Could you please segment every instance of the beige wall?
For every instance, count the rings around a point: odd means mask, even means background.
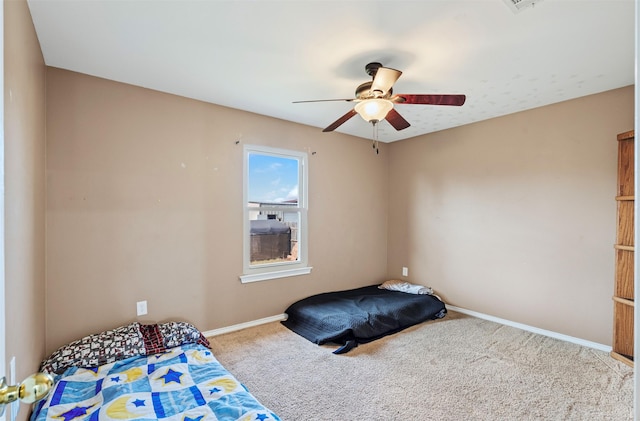
[[[49,67],[47,74],[47,347],[48,352],[73,339],[135,320],[135,301],[148,300],[149,314],[139,320],[153,323],[170,319],[188,320],[203,331],[281,314],[290,303],[309,294],[372,284],[381,281],[386,271],[387,221],[387,147],[374,154],[368,141],[304,126]],[[310,152],[309,157],[309,248],[311,275],[241,285],[238,278],[242,270],[242,144],[258,144]]]
[[[402,265],[410,267],[410,280],[432,285],[450,304],[603,344],[611,344],[613,254],[615,211],[616,134],[633,128],[633,87],[629,87],[387,145],[377,157],[366,141],[335,133],[327,135],[316,129],[49,67],[47,75],[47,230],[47,351],[80,336],[135,320],[135,301],[148,299],[150,313],[140,321],[187,320],[207,330],[279,314],[294,300],[314,293],[375,283],[387,277],[399,277]],[[312,275],[243,285],[237,280],[242,268],[241,208],[242,144],[251,143],[317,152],[310,156],[310,239]]]
[[[5,277],[6,345],[7,367],[10,357],[16,355],[17,379],[21,379],[35,371],[44,355],[45,233],[45,67],[26,1],[11,0],[4,2],[4,56],[5,158]],[[22,404],[20,418],[26,419],[28,407]]]
[[[452,305],[584,339],[610,345],[612,337],[612,304],[616,207],[615,203],[617,151],[616,135],[634,128],[634,88],[627,87],[603,93],[394,143],[389,146],[389,224],[388,277],[400,277],[402,266],[409,266],[409,280],[429,284]]]

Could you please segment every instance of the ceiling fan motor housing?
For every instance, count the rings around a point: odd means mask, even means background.
[[[389,98],[392,94],[393,90],[391,87],[384,96],[381,91],[375,91],[371,90],[372,85],[372,81],[371,81],[360,84],[357,88],[355,92],[355,97],[361,100],[375,98]]]

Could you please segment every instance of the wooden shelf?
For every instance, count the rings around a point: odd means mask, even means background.
[[[634,361],[632,356],[628,356],[617,353],[613,351],[610,352],[611,357],[615,359],[633,367],[634,365]]]
[[[635,200],[635,196],[616,196],[615,199],[617,201],[633,201]]]
[[[618,145],[617,192],[615,198],[617,205],[617,214],[615,254],[614,292],[613,299],[614,305],[613,338],[611,357],[631,366],[634,366],[634,315],[635,311],[634,294],[634,281],[635,227],[634,218],[635,210],[634,161],[635,157],[634,130],[617,135]]]
[[[618,250],[633,251],[631,252],[635,251],[635,247],[626,245],[617,244],[613,246],[615,247],[614,248]]]
[[[624,298],[616,296],[613,296],[612,299],[617,302],[630,306],[634,307],[634,300]]]

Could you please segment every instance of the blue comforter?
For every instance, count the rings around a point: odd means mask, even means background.
[[[215,358],[209,349],[199,344],[186,344],[157,355],[134,357],[93,368],[71,367],[55,379],[55,386],[47,399],[35,404],[31,421],[114,420],[247,420],[271,421],[279,420],[278,416],[258,402]]]

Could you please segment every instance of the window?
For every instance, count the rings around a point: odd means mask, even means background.
[[[244,188],[243,192],[244,210],[244,274],[239,277],[243,283],[305,274],[310,273],[311,268],[307,266],[307,153],[266,147],[246,145],[244,149]]]

